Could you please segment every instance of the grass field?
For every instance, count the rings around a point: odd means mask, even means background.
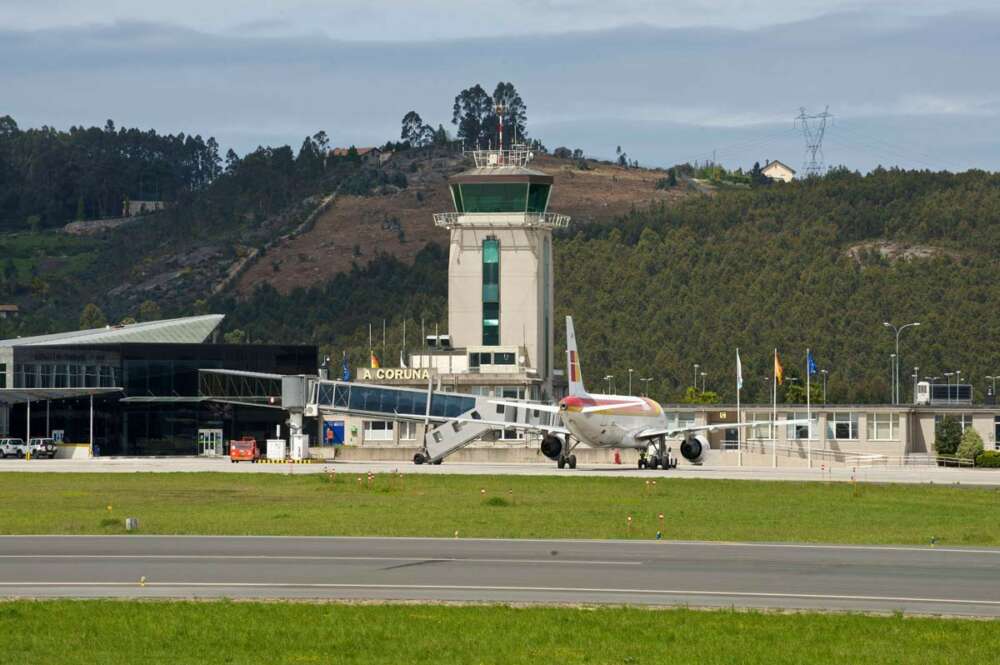
[[[0,473],[0,534],[122,534],[125,516],[138,517],[142,534],[206,534],[439,536],[542,538],[654,538],[659,526],[658,513],[663,513],[665,539],[926,544],[934,537],[942,545],[1000,545],[1000,489],[925,485],[878,485],[678,479],[657,478],[655,485],[639,478],[595,478],[378,475],[372,481],[354,476],[189,473],[181,474],[90,474]]]
[[[839,615],[610,608],[516,608],[500,606],[363,605],[213,602],[20,601],[0,603],[0,660],[6,664],[46,665],[200,663],[257,663],[280,664],[322,663],[461,664],[573,663],[637,665],[656,663],[994,663],[1000,650],[1000,630],[996,621]]]

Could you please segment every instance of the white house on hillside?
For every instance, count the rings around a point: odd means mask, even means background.
[[[795,170],[779,161],[775,160],[767,163],[762,169],[762,173],[771,179],[776,181],[789,182],[794,179],[795,174]]]

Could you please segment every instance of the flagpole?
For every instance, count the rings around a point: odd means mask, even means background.
[[[778,380],[777,371],[778,361],[776,347],[774,350],[774,359],[772,389],[773,393],[772,412],[771,434],[772,446],[772,467],[777,467],[776,442],[777,434],[776,423],[777,419],[776,414],[776,406],[777,384]]]
[[[742,422],[740,400],[742,377],[741,366],[739,354],[739,346],[736,350],[737,360],[737,422],[738,424]],[[737,427],[738,445],[738,466],[742,466],[742,427]]]
[[[811,448],[812,432],[811,409],[810,381],[811,375],[811,368],[810,364],[811,352],[807,347],[807,373],[807,424],[807,458],[808,468],[812,468]]]

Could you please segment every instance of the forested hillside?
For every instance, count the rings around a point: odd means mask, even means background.
[[[821,179],[687,198],[676,204],[631,214],[613,223],[578,225],[556,240],[556,317],[574,315],[587,377],[596,389],[605,373],[617,376],[619,389],[631,366],[638,376],[652,376],[655,397],[677,401],[692,383],[694,362],[707,372],[706,386],[728,400],[735,398],[735,349],[741,347],[747,400],[768,401],[772,351],[777,346],[789,377],[803,377],[805,349],[811,347],[820,367],[829,370],[830,401],[885,401],[888,397],[889,358],[894,341],[881,322],[922,321],[922,327],[904,332],[902,347],[904,386],[916,364],[922,377],[959,369],[982,390],[985,376],[1000,370],[1000,289],[996,286],[1000,240],[1000,176],[975,171],[958,175],[879,170],[865,177],[839,169]],[[226,301],[232,325],[252,329],[254,338],[314,340],[335,356],[348,349],[355,364],[367,358],[368,323],[373,322],[379,347],[382,318],[388,319],[388,360],[397,358],[404,316],[410,331],[442,319],[446,297],[444,251],[427,250],[412,268],[386,258],[320,289],[300,290],[282,298],[266,287],[245,302]],[[411,347],[418,335],[408,332]]]

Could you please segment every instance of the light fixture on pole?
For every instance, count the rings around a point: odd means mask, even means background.
[[[611,395],[611,381],[613,378],[613,376],[609,374],[604,377],[604,379],[607,383],[607,393]]]
[[[631,397],[632,393],[632,375],[634,371],[633,368],[628,368],[628,393]]]
[[[996,376],[987,375],[987,376],[983,377],[987,380],[991,381],[991,391],[994,396],[996,395],[996,381],[998,377]]]
[[[827,403],[827,378],[829,373],[827,369],[820,370],[823,377],[823,402],[825,406]]]
[[[639,378],[641,382],[645,383],[643,395],[647,397],[649,396],[649,383],[654,379],[651,377],[647,377],[643,378]]]
[[[700,367],[700,364],[696,363],[694,365],[694,380],[693,387],[696,391],[697,389],[698,377],[698,371]]]
[[[893,403],[895,404],[899,402],[899,340],[901,332],[909,327],[915,327],[921,325],[920,322],[913,322],[902,325],[904,326],[897,327],[888,321],[884,321],[883,326],[890,328],[895,332],[895,347],[896,351],[895,355],[894,378],[894,386]]]
[[[946,379],[947,393],[947,401],[950,402],[951,400],[951,384],[950,380],[954,373],[952,372],[944,372],[943,375]]]
[[[705,372],[701,372],[700,375],[702,378],[702,388],[701,392],[704,393],[705,391],[705,385],[707,373]]]

